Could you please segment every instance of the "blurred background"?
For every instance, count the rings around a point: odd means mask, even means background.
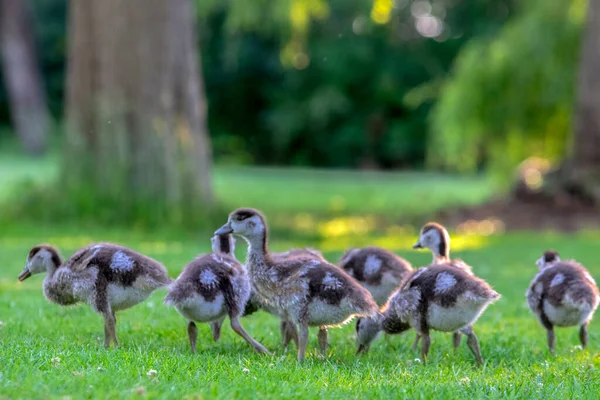
[[[576,230],[600,226],[597,208],[600,187],[600,5],[582,0],[201,0],[106,0],[95,2],[52,0],[0,0],[0,205],[0,219],[5,227],[24,224],[176,229],[214,229],[235,206],[256,206],[265,212],[275,229],[297,235],[340,237],[378,232],[401,233],[434,218],[460,231],[488,235],[511,229]]]

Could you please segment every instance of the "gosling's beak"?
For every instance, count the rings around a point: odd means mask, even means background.
[[[419,249],[423,248],[421,244],[419,243],[421,242],[418,242],[416,243],[412,246],[414,250],[415,249]]]
[[[229,234],[233,232],[233,230],[230,226],[229,222],[228,222],[216,231],[215,232],[214,234],[217,235],[224,235]]]
[[[356,355],[357,355],[363,352],[364,351],[365,353],[368,352],[368,347],[364,346],[366,345],[360,344],[357,350]]]
[[[18,277],[18,280],[21,282],[25,280],[31,276],[32,275],[28,268],[26,266],[24,269]]]

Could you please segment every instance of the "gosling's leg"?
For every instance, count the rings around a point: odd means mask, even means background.
[[[579,336],[582,346],[584,349],[587,348],[588,342],[588,329],[587,331],[588,322],[583,323],[580,328]]]
[[[553,326],[551,326],[547,328],[547,342],[549,350],[551,354],[554,354],[556,340],[554,331]]]
[[[298,361],[302,362],[305,359],[308,336],[309,331],[308,328],[308,324],[303,322],[299,324],[299,334],[298,357]]]
[[[220,339],[222,323],[223,323],[224,319],[221,319],[221,320],[211,323],[211,329],[214,341],[216,342]]]
[[[327,355],[328,343],[328,329],[325,327],[320,327],[318,334],[318,341],[320,350],[323,356]]]
[[[417,351],[417,347],[420,339],[420,336],[418,332],[417,332],[415,336],[415,339],[413,343],[412,348],[413,352],[415,352]]]
[[[192,353],[196,353],[196,347],[198,332],[197,328],[194,322],[193,321],[189,321],[187,329],[190,344]]]
[[[288,320],[286,323],[286,333],[288,340],[288,344],[290,340],[294,342],[295,346],[298,347],[298,332],[296,326],[292,321]]]
[[[423,364],[426,364],[430,347],[431,340],[429,334],[429,332],[424,332],[420,334],[421,342],[421,358],[423,362]]]
[[[115,312],[113,309],[112,314],[112,315],[114,322],[114,326],[111,333],[112,339],[114,344],[117,346],[119,345],[119,342],[117,338],[116,331],[116,325],[117,321]]]
[[[456,331],[457,332],[453,332],[453,346],[454,354],[456,354],[456,352],[461,342],[461,336],[460,332]]]
[[[283,317],[280,321],[280,330],[282,341],[282,343],[284,350],[287,350],[288,345],[291,340],[288,336],[287,322]]]
[[[472,328],[473,327],[468,326],[461,331],[467,336],[467,344],[469,348],[475,357],[477,363],[480,367],[483,363],[483,360],[481,354],[480,346],[477,338]]]
[[[105,335],[104,342],[104,347],[106,348],[110,347],[111,339],[112,339],[115,345],[118,345],[118,342],[115,331],[116,331],[116,320],[113,312],[106,312],[103,314],[105,323],[104,328]]]
[[[266,348],[251,337],[244,329],[240,323],[237,317],[231,318],[230,319],[231,326],[234,331],[245,339],[258,353],[263,354],[271,354]]]

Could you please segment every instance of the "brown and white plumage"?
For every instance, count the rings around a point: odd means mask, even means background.
[[[526,293],[527,302],[530,309],[538,318],[539,322],[547,331],[547,339],[549,350],[553,353],[555,346],[555,340],[554,327],[580,326],[580,340],[584,349],[587,345],[588,337],[587,327],[600,301],[600,294],[595,281],[586,269],[574,260],[562,261],[556,251],[549,250],[545,252],[537,262],[539,272],[531,283]]]
[[[202,254],[186,265],[183,271],[171,286],[169,292],[164,301],[166,305],[174,307],[182,316],[188,320],[188,335],[192,352],[196,352],[197,330],[195,322],[211,323],[214,339],[218,340],[222,322],[228,315],[233,330],[245,339],[258,353],[268,353],[267,349],[251,337],[240,324],[239,319],[243,313],[250,295],[251,289],[250,279],[245,268],[232,256],[223,252],[217,252],[210,254]],[[231,248],[230,237],[213,237],[213,248],[217,247],[226,251]]]
[[[323,260],[300,256],[282,260],[276,260],[269,253],[267,243],[267,227],[265,219],[256,209],[238,209],[231,213],[227,223],[214,234],[222,234],[232,233],[243,237],[249,244],[247,262],[253,286],[262,299],[272,305],[290,320],[299,325],[299,339],[298,360],[304,360],[309,326],[319,326],[319,342],[322,352],[327,348],[327,328],[345,323],[356,316],[369,316],[377,313],[377,306],[370,294],[342,270]]]
[[[23,281],[33,274],[47,272],[43,286],[45,297],[50,301],[63,306],[84,303],[89,304],[94,311],[103,315],[105,320],[105,347],[109,346],[111,340],[118,345],[115,329],[116,325],[115,313],[133,306],[146,300],[156,289],[167,286],[171,281],[164,266],[155,260],[122,246],[109,243],[100,243],[87,246],[79,250],[63,263],[58,251],[52,246],[45,244],[34,246],[28,254],[26,266],[18,279]]]
[[[412,327],[416,330],[422,341],[421,354],[425,362],[430,346],[429,330],[436,330],[444,332],[453,332],[460,331],[468,336],[468,344],[478,363],[482,362],[478,341],[471,326],[479,317],[488,305],[501,297],[484,281],[459,268],[446,264],[436,264],[414,270],[397,291],[393,293],[379,315],[373,318],[363,319],[357,327],[358,352],[367,350],[380,331],[392,334],[400,333]]]
[[[289,320],[273,305],[263,300],[255,290],[251,290],[250,296],[247,302],[242,316],[248,316],[260,310],[263,310],[280,318],[280,330],[284,349],[286,349],[291,341],[295,342],[296,346],[298,345],[298,332],[295,324]],[[235,238],[230,234],[213,236],[212,241],[213,254],[224,254],[235,258]],[[294,248],[285,252],[277,253],[273,253],[272,257],[277,260],[300,256],[319,259],[324,259],[321,253],[317,250],[309,248]],[[222,320],[211,323],[215,341],[218,340],[222,322]]]
[[[409,262],[389,251],[379,247],[371,246],[352,249],[346,251],[342,256],[338,266],[355,279],[366,289],[369,291],[379,306],[383,306],[386,302],[390,295],[408,275],[412,271],[412,267]]]

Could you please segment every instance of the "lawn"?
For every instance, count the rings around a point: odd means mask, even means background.
[[[182,235],[177,237],[101,230],[82,232],[49,228],[41,232],[32,230],[3,231],[0,235],[0,252],[4,264],[0,273],[0,393],[7,398],[144,398],[182,398],[186,396],[209,398],[513,398],[596,398],[600,390],[600,322],[594,321],[590,328],[590,348],[585,352],[578,348],[577,329],[558,330],[556,357],[546,352],[545,333],[525,306],[524,292],[536,269],[534,261],[543,249],[556,246],[566,256],[574,256],[587,265],[597,279],[600,275],[597,257],[598,234],[592,233],[569,236],[550,234],[512,234],[484,237],[457,237],[454,255],[465,259],[504,296],[487,310],[476,326],[486,364],[483,368],[477,368],[464,342],[456,356],[452,354],[450,335],[433,334],[433,345],[428,365],[422,365],[410,348],[414,333],[410,332],[387,341],[379,339],[368,354],[356,358],[353,325],[331,330],[331,349],[326,361],[317,356],[315,331],[311,330],[308,360],[301,365],[296,362],[294,352],[284,355],[279,343],[278,323],[272,316],[258,313],[241,321],[250,334],[274,352],[273,356],[259,356],[227,326],[220,341],[213,343],[208,326],[199,325],[199,353],[193,356],[188,349],[185,321],[173,310],[161,304],[166,292],[156,292],[149,301],[118,315],[118,328],[121,346],[107,351],[102,346],[102,319],[86,306],[61,308],[44,300],[41,289],[42,277],[37,275],[20,285],[16,279],[30,246],[41,241],[53,242],[67,255],[91,240],[110,240],[120,242],[164,262],[174,277],[196,253],[208,250],[208,237]],[[427,263],[429,255],[408,249],[413,237],[372,237],[373,242],[389,243],[391,248],[417,265]],[[332,246],[324,255],[336,262],[342,249]],[[280,250],[290,245],[273,238],[272,249]],[[319,242],[297,242],[293,244],[320,246]]]
[[[546,233],[513,233],[495,236],[453,235],[453,254],[472,264],[477,274],[490,282],[504,297],[486,311],[475,327],[481,343],[485,366],[477,368],[464,342],[457,355],[452,355],[451,336],[435,332],[428,365],[424,366],[410,348],[414,332],[375,342],[368,354],[355,357],[354,324],[330,330],[330,353],[325,360],[317,356],[316,331],[312,330],[307,361],[299,365],[294,351],[286,354],[281,350],[278,321],[269,315],[257,313],[241,321],[251,335],[275,353],[271,356],[259,356],[226,325],[219,343],[212,342],[209,326],[199,325],[199,354],[190,354],[184,319],[161,303],[166,293],[158,290],[148,301],[118,315],[117,332],[122,345],[107,351],[102,347],[103,322],[88,306],[61,308],[43,299],[42,276],[35,276],[21,284],[16,281],[30,246],[47,241],[59,247],[65,257],[91,241],[115,241],[162,261],[174,278],[194,255],[209,250],[210,231],[184,232],[166,227],[157,233],[116,227],[84,226],[73,220],[59,225],[41,225],[31,221],[13,221],[0,229],[0,362],[0,398],[288,398],[596,398],[600,390],[600,321],[590,324],[590,350],[580,351],[576,328],[558,330],[556,357],[546,351],[545,332],[526,308],[524,293],[536,270],[535,261],[546,247],[555,247],[566,257],[575,257],[587,265],[595,278],[600,279],[597,250],[600,233],[593,232],[569,235]],[[375,244],[391,249],[418,266],[429,263],[430,255],[409,248],[416,238],[416,228],[402,221],[425,222],[433,212],[448,205],[477,204],[494,193],[488,181],[480,177],[462,177],[417,173],[387,173],[216,167],[214,174],[216,198],[227,207],[252,206],[265,210],[270,222],[293,228],[284,237],[274,231],[270,244],[275,252],[294,246],[313,246],[322,250],[327,258],[336,263],[345,247]],[[0,153],[0,201],[12,197],[14,184],[27,177],[43,183],[56,177],[56,157],[34,160]],[[244,258],[245,247],[240,243],[237,257]]]

